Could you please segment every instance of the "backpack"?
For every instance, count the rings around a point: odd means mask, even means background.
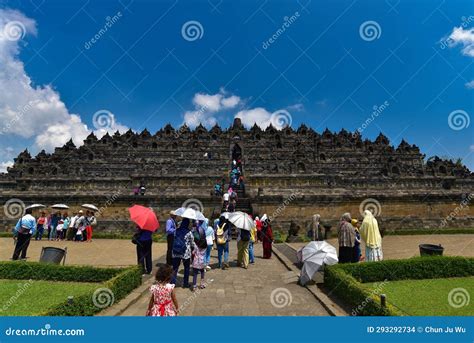
[[[224,228],[226,224],[225,222],[222,226],[217,226],[216,234],[217,240],[217,244],[222,245],[226,243],[225,233]]]
[[[240,239],[245,242],[251,241],[250,240],[250,231],[241,229],[240,234]]]
[[[184,256],[184,255],[186,251],[186,246],[185,237],[188,231],[184,230],[177,230],[175,234],[175,235],[173,243],[172,254],[178,256]]]
[[[199,249],[203,249],[207,248],[207,242],[205,232],[203,232],[202,228],[197,228],[197,229],[193,231],[193,235],[195,244],[197,245]]]

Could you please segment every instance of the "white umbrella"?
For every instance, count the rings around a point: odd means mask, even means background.
[[[83,207],[83,208],[91,210],[95,212],[99,211],[99,210],[95,205],[91,204],[84,204],[80,206]]]
[[[300,282],[303,286],[312,279],[314,275],[320,268],[323,264],[330,265],[336,264],[338,261],[337,255],[336,248],[331,245],[325,241],[312,241],[304,247],[298,250],[297,255],[298,261],[303,263],[303,267],[301,271],[300,278]]]
[[[54,209],[70,209],[68,208],[70,207],[65,204],[56,204],[52,206],[50,206]]]
[[[190,207],[182,207],[174,211],[176,215],[182,217],[182,218],[186,218],[194,220],[204,220],[206,219],[204,215],[201,212]]]
[[[24,209],[26,210],[27,209],[37,209],[44,208],[47,206],[40,204],[33,204],[28,206]]]
[[[235,212],[232,212],[228,213],[228,218],[229,222],[230,222],[238,228],[249,231],[255,226],[253,219],[246,213],[239,211]]]

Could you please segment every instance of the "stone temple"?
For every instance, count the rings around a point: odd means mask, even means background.
[[[233,157],[241,156],[245,181],[245,192],[239,191],[238,209],[261,215],[265,212],[273,219],[274,227],[287,231],[292,221],[305,230],[313,214],[320,213],[323,222],[334,226],[343,212],[350,212],[356,218],[366,207],[375,211],[383,230],[474,228],[474,209],[468,205],[474,194],[474,174],[461,164],[435,157],[426,159],[418,147],[403,141],[395,148],[382,133],[373,141],[362,138],[360,134],[343,130],[336,134],[328,130],[318,133],[304,125],[296,129],[289,127],[279,130],[271,126],[263,130],[256,125],[249,129],[244,128],[239,118],[229,129],[223,129],[216,125],[210,131],[201,125],[191,131],[186,125],[176,130],[169,124],[153,135],[146,130],[138,134],[130,130],[124,134],[105,135],[100,139],[90,133],[82,146],[77,147],[70,141],[49,155],[43,151],[33,158],[27,150],[18,155],[13,166],[0,176],[0,200],[3,204],[12,199],[20,199],[24,204],[41,203],[48,205],[66,202],[73,210],[84,203],[92,203],[100,208],[98,230],[116,231],[132,229],[126,208],[135,203],[152,206],[160,216],[160,221],[165,221],[169,210],[178,208],[183,204],[200,207],[207,216],[214,217],[220,212],[220,199],[212,193],[214,184],[224,178],[226,182]],[[0,212],[0,230],[10,230],[14,219],[6,210]],[[133,188],[142,184],[146,186],[146,195],[134,195]]]

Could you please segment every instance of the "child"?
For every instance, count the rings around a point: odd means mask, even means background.
[[[83,239],[83,229],[84,229],[83,227],[79,227],[76,232],[74,240],[78,242],[81,242]]]
[[[149,316],[177,316],[178,312],[178,304],[174,288],[176,286],[170,283],[174,272],[172,267],[166,264],[162,264],[159,268],[156,274],[156,283],[151,286],[150,289],[151,297],[146,315]]]
[[[63,219],[59,220],[58,225],[56,227],[56,233],[57,231],[56,237],[56,241],[57,241],[61,240],[62,236],[63,229],[64,223]]]

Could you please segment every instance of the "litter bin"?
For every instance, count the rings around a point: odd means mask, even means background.
[[[441,245],[427,244],[420,244],[419,247],[420,252],[420,256],[426,256],[437,255],[442,256],[443,254],[444,249]]]
[[[58,248],[54,247],[43,247],[41,253],[39,262],[46,263],[60,264],[64,257],[64,260],[63,265],[65,262],[65,257],[67,252],[67,248],[63,249]]]

